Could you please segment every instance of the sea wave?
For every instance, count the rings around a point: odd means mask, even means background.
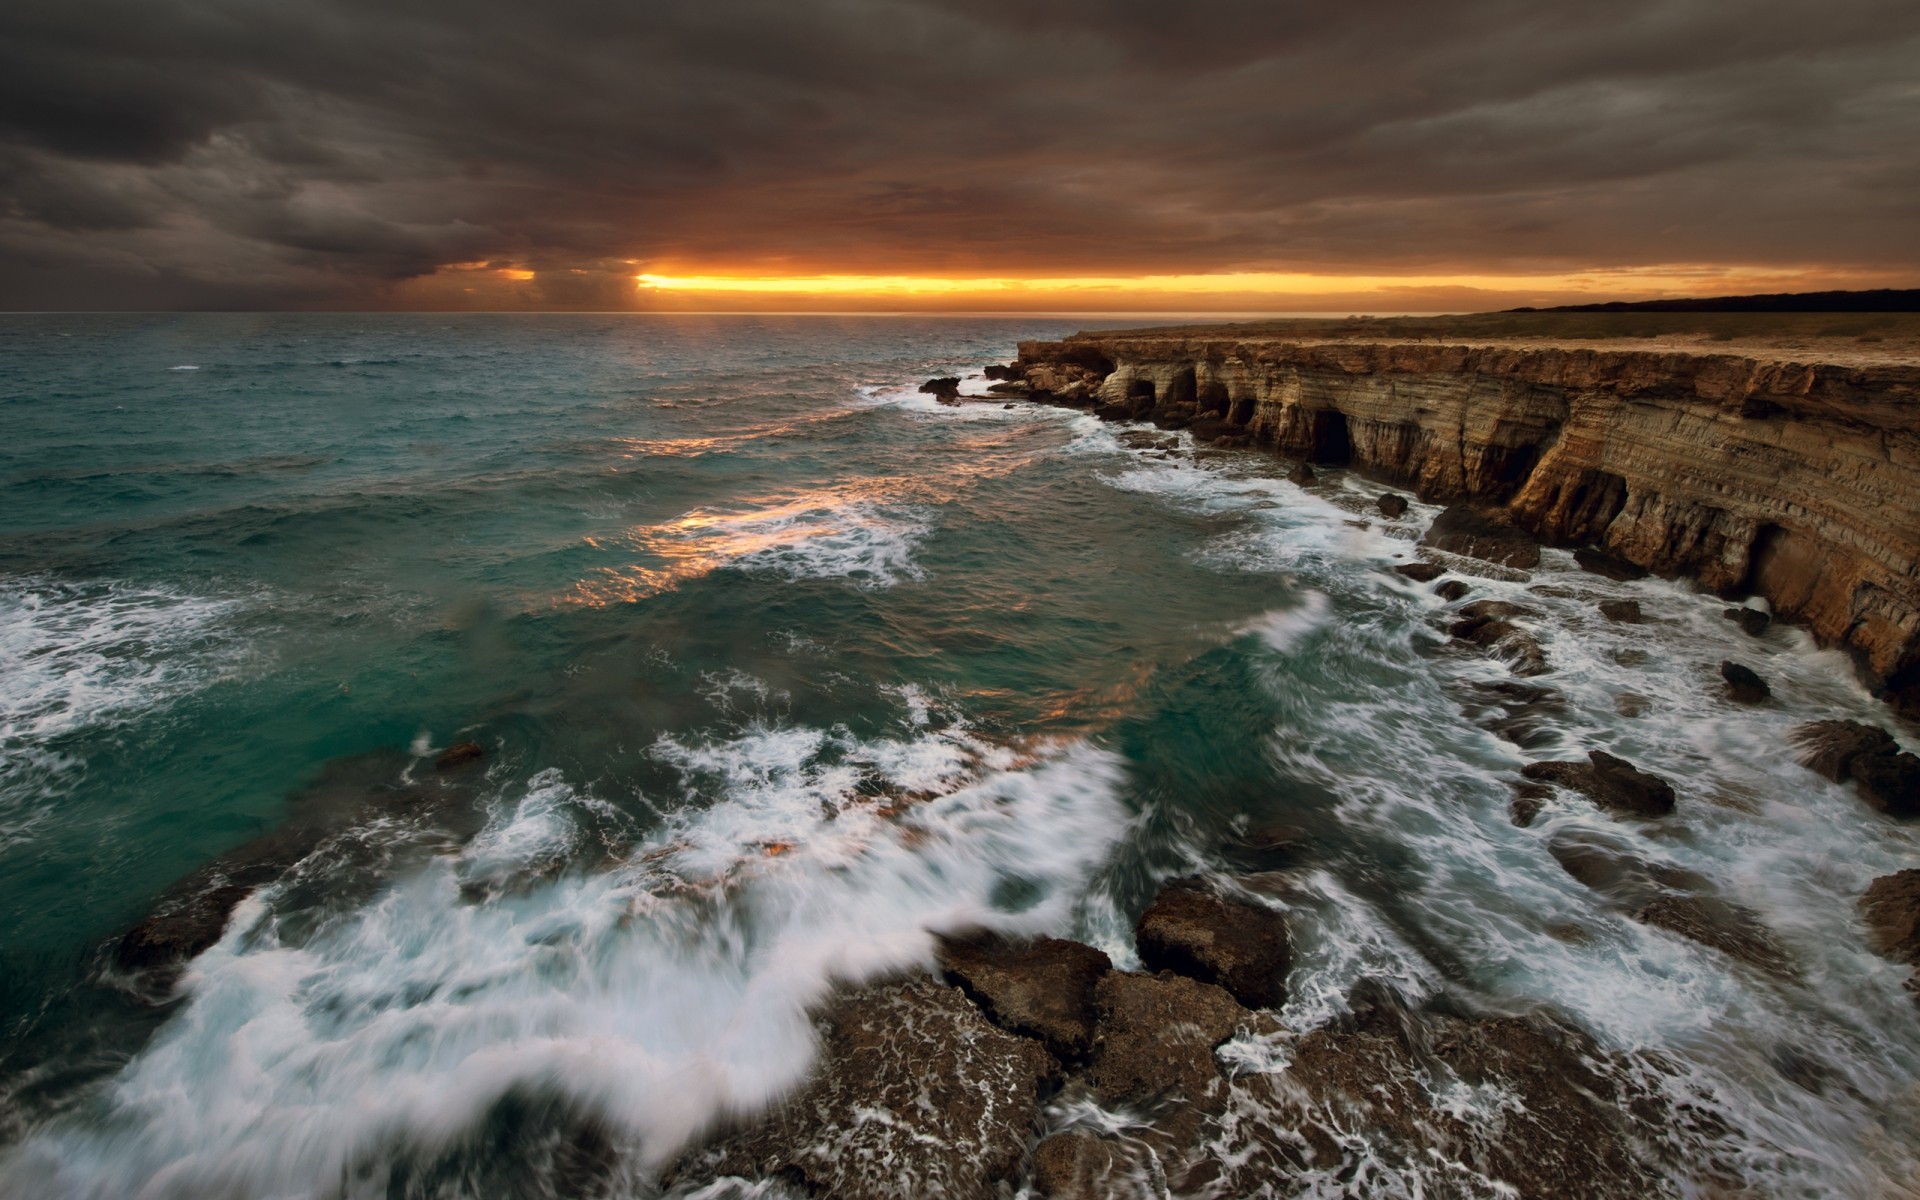
[[[653,753],[681,779],[681,803],[656,830],[600,869],[564,871],[554,864],[573,852],[582,809],[602,802],[551,770],[536,777],[462,853],[446,855],[318,936],[293,944],[278,939],[271,889],[238,912],[223,940],[190,967],[187,1005],[111,1086],[105,1124],[47,1127],[0,1165],[0,1179],[28,1194],[76,1197],[335,1194],[342,1180],[383,1180],[392,1155],[433,1156],[472,1134],[492,1108],[512,1095],[545,1097],[606,1125],[635,1163],[656,1166],[717,1121],[762,1107],[801,1079],[816,1050],[808,1013],[834,986],[931,963],[935,931],[983,926],[1017,933],[1066,930],[1077,898],[1125,828],[1116,756],[1081,743],[1014,748],[985,742],[957,722],[892,738],[859,739],[843,729],[760,726],[732,736],[661,737]]]

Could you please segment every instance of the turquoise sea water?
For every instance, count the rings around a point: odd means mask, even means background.
[[[806,1009],[831,983],[929,961],[929,931],[977,923],[1085,937],[1130,962],[1130,918],[1167,876],[1255,869],[1300,947],[1286,1019],[1300,1029],[1334,1018],[1361,977],[1488,1012],[1547,1006],[1614,1049],[1666,1055],[1671,1087],[1736,1127],[1740,1169],[1768,1195],[1874,1195],[1913,1176],[1920,1032],[1898,968],[1865,952],[1851,905],[1869,879],[1915,861],[1916,839],[1786,759],[1784,731],[1812,715],[1885,719],[1842,662],[1787,628],[1750,640],[1682,584],[1582,576],[1559,551],[1533,579],[1475,583],[1536,609],[1560,703],[1525,748],[1482,727],[1503,665],[1443,649],[1437,597],[1391,573],[1436,509],[1381,519],[1374,485],[1336,473],[1312,494],[1279,481],[1268,457],[1133,448],[1088,415],[1025,405],[936,406],[914,384],[1009,358],[1018,338],[1063,335],[1080,322],[849,318],[204,315],[0,317],[0,1183],[21,1194],[88,1196],[543,1194],[559,1186],[495,1134],[587,1111],[609,1128],[639,1178],[720,1114],[759,1106],[806,1070]],[[105,949],[180,878],[319,804],[349,833],[249,900],[159,1009],[117,982]],[[1774,928],[1800,975],[1771,979],[1642,924],[1568,876],[1545,847],[1591,838],[1694,874]],[[1557,801],[1527,830],[1507,821],[1508,781],[1522,762],[1607,747],[1675,780],[1681,812],[1654,828]],[[449,808],[409,805],[440,749],[466,739],[488,750]],[[1725,704],[1713,667],[1732,656],[1762,668],[1780,701],[1759,711]],[[1276,823],[1302,831],[1293,850],[1249,865],[1235,834]],[[1601,622],[1596,599],[1640,598],[1648,626]]]

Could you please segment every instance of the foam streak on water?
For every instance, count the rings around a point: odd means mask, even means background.
[[[73,584],[32,577],[0,579],[0,844],[45,816],[43,806],[85,764],[62,747],[77,736],[101,731],[155,712],[177,697],[210,683],[235,664],[234,646],[219,641],[220,625],[237,603],[112,582]]]

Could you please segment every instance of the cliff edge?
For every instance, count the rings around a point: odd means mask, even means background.
[[[1551,545],[1589,545],[1663,576],[1688,576],[1720,594],[1758,594],[1825,642],[1852,650],[1878,690],[1911,717],[1920,711],[1920,361],[1800,361],[1743,348],[1737,353],[1554,344],[1325,340],[1146,330],[1023,342],[1016,363],[989,373],[1036,400],[1092,408],[1099,416],[1189,428],[1205,442],[1260,445],[1303,460],[1348,465],[1437,502],[1472,497],[1503,506],[1513,521]]]

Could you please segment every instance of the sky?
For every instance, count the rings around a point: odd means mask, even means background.
[[[326,309],[1146,311],[1457,311],[1583,300],[1920,285],[1920,4],[1912,0],[433,0],[9,0],[0,7],[0,309]]]

